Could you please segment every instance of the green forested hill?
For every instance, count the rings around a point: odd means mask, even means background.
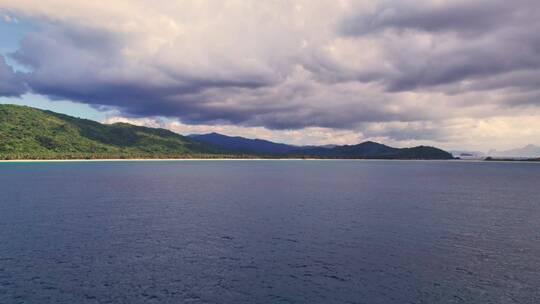
[[[40,159],[99,158],[146,158],[211,157],[219,155],[223,156],[218,149],[167,130],[142,127],[121,123],[109,125],[56,113],[23,106],[9,105],[0,105],[0,159]]]
[[[180,135],[169,130],[136,126],[124,123],[104,124],[89,120],[24,106],[0,105],[0,159],[89,159],[122,158],[206,158],[224,157],[234,158],[255,156],[281,158],[293,157],[310,158],[348,158],[359,159],[366,158],[389,159],[452,159],[452,155],[445,151],[432,147],[395,148],[372,142],[366,142],[356,145],[336,146],[332,148],[318,147],[300,147],[296,150],[278,153],[264,145],[262,150],[245,150],[233,145],[219,145]],[[271,144],[270,148],[280,144],[257,140],[249,140],[255,143]],[[223,136],[228,140],[238,140],[238,138]]]
[[[292,154],[301,156],[302,155],[329,158],[340,158],[375,159],[453,159],[453,156],[449,153],[436,147],[422,146],[407,148],[395,148],[374,142],[369,141],[354,145],[336,146],[332,148],[317,147],[308,149],[293,151]]]

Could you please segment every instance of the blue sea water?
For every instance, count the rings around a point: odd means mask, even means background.
[[[0,163],[0,303],[283,303],[540,303],[540,164],[522,163],[419,161],[167,161],[148,162]]]

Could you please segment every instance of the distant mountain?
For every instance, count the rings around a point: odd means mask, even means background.
[[[235,153],[254,154],[270,155],[285,154],[302,148],[301,147],[279,143],[258,139],[251,139],[237,136],[233,137],[217,133],[211,133],[205,134],[196,135],[198,134],[189,135],[189,137],[198,141],[211,144]]]
[[[369,141],[355,145],[348,145],[329,147],[317,147],[293,151],[292,153],[295,154],[309,156],[340,157],[377,157],[393,155],[397,153],[399,149],[390,147],[385,145]]]
[[[493,149],[488,152],[488,155],[494,157],[505,157],[528,158],[535,158],[540,157],[540,147],[530,144],[526,146],[521,148],[508,150],[504,151],[498,151]]]
[[[349,145],[339,146],[335,145],[315,146],[295,146],[257,139],[251,139],[240,137],[233,137],[215,133],[199,135],[190,135],[190,137],[201,142],[208,143],[227,150],[233,153],[256,154],[282,157],[345,158],[372,158],[395,159],[453,159],[452,155],[445,151],[431,147],[422,146],[411,148],[395,148],[370,141],[355,145]]]
[[[23,106],[9,105],[0,105],[0,159],[56,159],[77,158],[162,158],[197,157],[217,155],[225,153],[217,148],[164,129],[147,128],[123,123],[108,125],[89,120],[76,118],[70,116]]]
[[[348,158],[399,159],[453,159],[452,154],[438,148],[426,146],[420,146],[409,148],[396,148],[370,141],[369,141],[354,145],[337,146],[332,148],[322,148],[320,147],[295,151],[290,154],[301,156],[310,157]]]
[[[250,139],[239,137],[232,137],[215,133],[200,135],[183,136],[168,130],[130,125],[125,123],[103,124],[93,121],[29,107],[12,105],[0,105],[0,159],[55,159],[154,158],[253,157],[358,158],[405,159],[452,159],[452,154],[436,148],[423,146],[408,148],[395,148],[373,142],[366,142],[356,145],[334,146],[295,146],[258,139]]]

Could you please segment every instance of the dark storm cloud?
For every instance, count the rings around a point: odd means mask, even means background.
[[[494,39],[501,39],[487,42],[482,44],[465,46],[431,53],[426,57],[394,58],[398,72],[394,75],[390,75],[381,81],[386,84],[389,91],[401,91],[414,90],[420,88],[426,88],[454,83],[462,81],[475,81],[479,83],[489,77],[522,71],[536,71],[535,78],[540,76],[537,72],[540,67],[540,49],[529,40],[514,42],[511,38],[502,36]]]
[[[361,131],[365,137],[383,137],[390,138],[397,141],[424,140],[445,140],[449,135],[440,125],[434,124],[403,123],[397,126],[390,124],[386,126],[377,128],[368,123],[369,124],[363,124]]]
[[[30,34],[23,41],[20,48],[13,57],[33,70],[24,78],[34,93],[46,95],[53,99],[66,99],[98,106],[111,106],[120,108],[124,115],[132,117],[157,116],[176,117],[189,124],[233,124],[249,126],[264,126],[271,129],[297,129],[307,127],[352,128],[362,121],[412,120],[422,118],[416,113],[404,111],[388,111],[384,104],[392,101],[380,96],[359,96],[354,90],[336,91],[329,94],[317,83],[307,85],[302,82],[289,84],[279,80],[279,76],[240,71],[229,71],[228,77],[215,76],[221,72],[218,68],[210,73],[201,74],[196,71],[183,70],[175,67],[127,61],[120,53],[125,48],[124,37],[97,29],[69,26],[59,23],[46,23],[40,32]]]
[[[523,71],[534,71],[533,78],[539,79],[540,57],[540,39],[537,33],[540,31],[540,2],[527,0],[509,1],[492,0],[488,1],[452,1],[432,3],[428,2],[419,3],[415,1],[386,1],[369,13],[354,14],[344,19],[339,28],[340,34],[350,38],[367,38],[380,41],[385,53],[384,58],[392,67],[392,72],[383,74],[375,80],[385,85],[388,91],[405,91],[431,88],[463,81],[478,82],[473,86],[482,87],[481,81],[485,78]],[[428,46],[418,47],[416,38],[431,40]],[[516,82],[508,79],[511,84]]]
[[[524,0],[511,1],[492,0],[488,1],[384,1],[371,10],[366,10],[346,16],[341,13],[331,16],[337,20],[323,29],[311,29],[322,22],[315,18],[294,17],[290,23],[300,27],[276,28],[273,18],[266,27],[264,23],[246,24],[241,20],[221,18],[227,22],[212,28],[204,18],[189,19],[200,25],[190,27],[185,16],[172,26],[174,34],[156,38],[162,32],[143,28],[120,30],[90,22],[39,20],[40,28],[28,34],[13,57],[32,71],[24,75],[24,80],[34,93],[46,95],[53,99],[65,99],[97,106],[113,106],[129,117],[164,116],[178,118],[186,124],[232,124],[246,126],[261,126],[271,129],[299,129],[307,127],[321,127],[341,129],[360,129],[364,123],[412,122],[451,118],[454,112],[467,113],[459,107],[491,102],[498,103],[501,113],[507,105],[517,106],[538,105],[536,90],[540,81],[540,32],[539,3]],[[442,137],[435,127],[421,125],[406,132],[399,129],[369,130],[365,134],[386,136],[397,139],[424,139]],[[489,91],[500,91],[498,98],[484,98],[451,105],[451,101],[461,101],[467,93]],[[14,79],[18,76],[0,63],[0,77]],[[364,50],[371,55],[362,58]]]
[[[429,32],[453,32],[465,35],[472,35],[490,32],[510,22],[515,18],[521,18],[524,12],[519,11],[519,4],[534,4],[534,1],[514,1],[486,0],[484,1],[447,1],[436,3],[431,3],[427,1],[386,1],[379,3],[374,11],[351,16],[344,19],[340,29],[343,34],[353,36],[373,34],[389,29],[397,31],[418,30]]]
[[[25,83],[20,79],[22,78],[20,74],[15,72],[6,62],[4,57],[0,55],[0,96],[9,97],[20,96],[26,92],[27,90]]]
[[[218,89],[233,88],[254,89],[267,85],[264,78],[255,76],[232,78],[221,78],[208,75],[208,77],[193,75],[185,72],[143,63],[127,62],[120,52],[125,46],[124,37],[102,30],[59,23],[44,23],[42,30],[28,35],[22,42],[20,49],[12,56],[20,63],[31,68],[33,72],[26,75],[25,79],[33,92],[46,95],[54,99],[66,99],[96,105],[116,106],[122,109],[128,115],[146,116],[151,115],[158,115],[182,117],[195,122],[202,122],[206,120],[221,119],[233,122],[243,121],[253,113],[240,109],[214,107],[206,104],[209,100],[198,94],[209,89]]]

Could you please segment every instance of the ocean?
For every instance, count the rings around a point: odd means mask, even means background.
[[[513,162],[331,160],[208,160],[204,161],[62,162],[0,163],[0,303],[284,303],[540,303],[540,164]]]

